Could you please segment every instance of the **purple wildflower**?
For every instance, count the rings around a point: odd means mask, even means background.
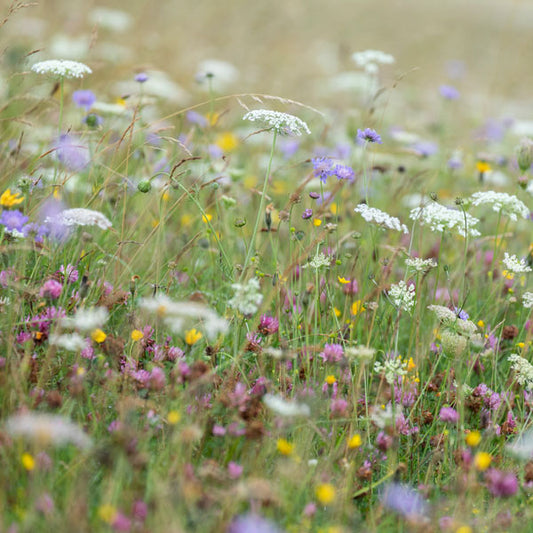
[[[422,516],[426,513],[427,507],[425,502],[421,495],[415,490],[405,484],[395,483],[391,483],[384,490],[380,498],[383,505],[388,508],[408,518],[412,518]]]
[[[133,503],[132,507],[132,511],[131,513],[133,518],[138,521],[143,522],[145,521],[148,513],[148,506],[143,500],[138,500]]]
[[[465,311],[464,310],[454,306],[454,312],[460,320],[468,320],[469,318],[469,314]]]
[[[315,200],[319,199],[320,198],[320,194],[316,192],[310,192],[309,195],[309,197]]]
[[[323,360],[325,362],[339,362],[342,358],[344,354],[343,347],[339,344],[326,344],[323,351],[319,355]]]
[[[307,210],[306,208],[302,214],[302,219],[306,220],[310,219],[313,215],[313,210],[309,208]]]
[[[337,164],[334,169],[333,171],[334,175],[336,175],[339,180],[347,180],[351,181],[355,178],[355,174],[353,170],[350,166]]]
[[[439,418],[444,422],[454,423],[453,424],[457,423],[459,419],[459,415],[456,410],[450,407],[442,407],[439,414]]]
[[[434,143],[430,141],[420,141],[411,145],[411,149],[416,152],[419,156],[424,157],[428,157],[437,153],[438,151],[438,146]]]
[[[87,167],[90,162],[89,151],[88,147],[81,142],[77,137],[63,133],[60,137],[55,146],[57,156],[58,160],[66,166],[70,170],[78,172]]]
[[[237,479],[241,476],[243,471],[243,467],[240,465],[232,461],[231,460],[228,464],[228,474],[231,479]]]
[[[280,533],[280,531],[275,524],[258,515],[251,513],[239,516],[233,520],[226,533]]]
[[[380,135],[374,130],[370,128],[363,129],[365,130],[358,129],[356,139],[359,144],[366,144],[367,142],[372,143],[383,144]]]
[[[6,210],[8,211],[3,211],[0,217],[0,224],[4,225],[7,231],[15,231],[22,232],[23,225],[30,219],[24,215],[18,210]]]
[[[264,335],[268,335],[273,334],[277,332],[279,328],[279,321],[274,317],[265,314],[261,316],[259,326],[258,328],[260,333]]]
[[[321,181],[325,183],[327,179],[327,177],[333,175],[333,162],[330,158],[324,157],[318,157],[312,159],[313,168],[315,177],[319,177]]]
[[[440,95],[445,99],[448,100],[456,100],[459,98],[460,94],[458,90],[454,87],[449,85],[441,85],[439,88]]]
[[[63,288],[62,284],[55,280],[51,279],[44,283],[44,284],[41,288],[39,293],[40,297],[48,297],[52,299],[57,299],[61,294]]]
[[[144,83],[149,79],[147,74],[145,72],[141,72],[137,74],[136,74],[134,78],[135,81],[139,83]]]
[[[69,264],[67,264],[65,268],[65,265],[61,265],[61,266],[58,272],[62,274],[67,280],[68,283],[74,283],[78,280],[79,276],[79,273],[73,265]]]
[[[511,472],[508,473],[492,468],[487,471],[485,475],[485,480],[487,483],[487,488],[494,496],[501,497],[508,497],[514,495],[518,489],[518,481],[516,475]]]
[[[207,127],[209,123],[207,118],[199,113],[191,110],[186,113],[186,118],[191,124],[195,124],[201,128],[203,128]]]
[[[77,107],[84,108],[87,113],[96,101],[96,96],[92,91],[88,90],[78,90],[73,93],[72,98],[73,101]]]

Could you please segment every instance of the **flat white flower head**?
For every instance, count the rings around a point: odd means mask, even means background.
[[[394,56],[378,50],[366,50],[364,51],[352,53],[352,60],[356,63],[358,67],[364,68],[367,74],[376,74],[379,70],[379,65],[384,64],[393,64],[395,60]]]
[[[92,70],[86,65],[77,61],[65,60],[47,60],[41,62],[35,63],[31,68],[32,71],[39,74],[49,75],[58,78],[65,78],[69,79],[78,78],[82,78],[87,74],[91,74]]]
[[[388,292],[389,299],[390,299],[394,306],[407,312],[411,312],[415,304],[415,288],[413,284],[408,285],[402,280],[397,284],[392,284]]]
[[[260,291],[260,281],[256,278],[252,278],[244,284],[238,283],[232,284],[232,288],[234,291],[234,297],[227,302],[229,306],[238,310],[244,315],[247,316],[255,314],[258,310],[263,300],[263,296]]]
[[[420,273],[425,272],[437,266],[436,262],[433,258],[425,259],[420,258],[416,257],[408,257],[405,262],[407,266]]]
[[[52,222],[57,222],[68,227],[77,225],[82,226],[97,226],[104,230],[111,228],[112,224],[106,216],[100,212],[83,208],[74,208],[62,211]],[[45,223],[50,221],[48,217],[45,221]]]
[[[406,234],[410,232],[405,224],[401,224],[399,219],[388,214],[376,208],[369,207],[367,204],[361,203],[354,210],[355,212],[360,214],[367,222],[375,223],[386,228],[402,232]]]
[[[524,273],[531,272],[532,268],[528,266],[524,259],[520,259],[515,255],[510,256],[507,252],[505,252],[503,262],[507,269],[508,270],[514,273]]]
[[[493,210],[509,217],[512,221],[517,221],[518,216],[525,219],[529,216],[529,210],[526,205],[515,196],[505,193],[501,193],[492,191],[476,192],[471,197],[472,204],[475,206],[486,204],[491,205]]]
[[[248,120],[254,122],[258,122],[262,123],[279,134],[293,136],[300,136],[304,133],[309,134],[311,133],[306,123],[297,117],[289,114],[270,110],[259,109],[250,111],[243,116],[243,120]]]
[[[478,219],[460,210],[448,208],[435,202],[433,202],[425,206],[412,209],[410,213],[410,218],[419,222],[419,224],[429,226],[432,231],[441,232],[447,229],[455,232],[465,238],[467,234],[473,237],[477,237],[482,234],[474,227],[479,223]]]
[[[533,308],[533,292],[525,292],[523,295],[523,300],[522,300],[524,308],[529,309]]]
[[[268,408],[275,413],[283,417],[310,416],[310,409],[308,405],[286,400],[283,397],[270,394],[263,395],[263,401]]]

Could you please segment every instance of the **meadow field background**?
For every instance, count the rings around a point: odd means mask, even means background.
[[[533,71],[533,3],[529,1],[333,1],[129,2],[1,1],[0,8],[0,532],[58,531],[290,533],[531,531],[533,516],[533,317]]]

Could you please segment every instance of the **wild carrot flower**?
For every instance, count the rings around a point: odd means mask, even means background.
[[[109,313],[105,307],[82,308],[82,307],[78,309],[73,317],[65,317],[60,320],[61,326],[76,329],[85,332],[93,331],[103,326],[108,319]]]
[[[45,218],[45,223],[51,223],[55,222],[63,225],[69,227],[77,225],[80,226],[97,226],[105,231],[113,226],[107,217],[103,213],[96,211],[83,208],[74,208],[61,211],[53,220],[49,217]]]
[[[528,265],[524,259],[518,259],[516,255],[511,256],[505,251],[503,262],[508,270],[514,273],[527,273],[532,271],[532,268]]]
[[[529,309],[533,308],[533,292],[524,292],[522,299],[523,307],[527,309]]]
[[[415,288],[413,284],[408,285],[402,280],[397,284],[392,284],[388,292],[389,298],[395,307],[404,311],[411,312],[415,304]]]
[[[479,219],[473,217],[467,213],[456,209],[448,208],[435,202],[422,207],[417,207],[411,210],[410,214],[410,218],[419,222],[420,225],[428,225],[432,231],[441,232],[447,230],[454,231],[463,237],[467,235],[475,238],[482,234],[474,227],[479,223]]]
[[[82,78],[87,74],[91,74],[92,70],[86,65],[79,62],[68,60],[47,60],[41,62],[35,63],[31,68],[32,71],[36,73],[49,75],[55,78],[64,78],[68,79],[77,78]]]
[[[376,361],[374,365],[374,371],[379,374],[384,374],[386,380],[390,385],[394,384],[399,376],[403,376],[407,374],[407,362],[402,361],[401,357],[393,357],[385,359],[383,363],[382,362]]]
[[[400,223],[399,219],[388,214],[376,208],[369,207],[366,203],[361,203],[353,210],[360,215],[367,221],[392,230],[400,231],[406,234],[410,232],[409,231],[406,225]]]
[[[359,67],[363,68],[369,74],[376,74],[379,69],[379,65],[384,64],[392,64],[396,61],[393,55],[377,50],[368,49],[360,52],[356,52],[352,54],[352,59]]]
[[[269,394],[263,395],[263,401],[268,408],[276,414],[285,417],[310,416],[310,409],[308,405],[304,404],[300,404],[293,401],[288,401],[281,397]]]
[[[477,206],[485,204],[491,205],[493,210],[509,217],[512,221],[517,221],[518,216],[525,219],[529,216],[529,210],[526,205],[515,196],[504,193],[491,191],[475,192],[471,197],[472,205]]]
[[[299,136],[303,133],[309,134],[311,133],[306,123],[297,117],[286,113],[262,109],[250,111],[243,116],[243,120],[248,120],[253,122],[257,121],[266,125],[268,129],[273,130],[282,135],[292,135]]]
[[[515,372],[516,376],[516,380],[519,384],[524,386],[526,390],[530,391],[533,390],[533,365],[528,361],[524,358],[516,354],[513,354],[508,357],[508,361],[511,362],[511,369]]]
[[[244,316],[250,316],[257,312],[263,300],[263,296],[260,291],[260,283],[258,278],[252,278],[243,284],[237,283],[231,284],[235,294],[228,302],[228,306],[236,309],[241,312]]]
[[[416,257],[411,257],[406,259],[405,264],[410,267],[417,272],[422,273],[428,271],[429,269],[437,267],[437,263],[433,258],[425,259],[420,258]]]

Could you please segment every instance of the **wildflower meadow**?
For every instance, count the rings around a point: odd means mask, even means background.
[[[346,40],[336,56],[323,42],[313,52],[326,67],[280,93],[272,80],[249,83],[241,68],[212,49],[181,75],[157,61],[157,48],[167,46],[152,33],[171,7],[147,21],[144,37],[133,9],[74,4],[61,23],[77,32],[42,29],[47,16],[36,4],[3,4],[0,33],[0,532],[162,532],[287,533],[410,532],[460,533],[533,531],[533,108],[527,98],[512,106],[487,97],[483,106],[469,105],[482,99],[482,75],[469,79],[469,63],[450,53],[429,77],[416,78],[417,64],[388,42]],[[282,12],[297,25],[299,2]],[[263,61],[282,50],[265,47]],[[177,46],[173,58],[188,51]]]

